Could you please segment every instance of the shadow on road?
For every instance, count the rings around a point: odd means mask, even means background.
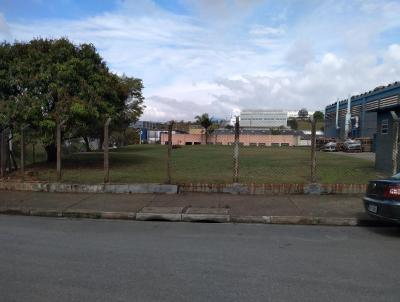
[[[400,225],[399,225],[389,224],[391,225],[386,225],[386,227],[367,227],[368,230],[378,235],[388,237],[395,238],[399,238],[400,240]]]

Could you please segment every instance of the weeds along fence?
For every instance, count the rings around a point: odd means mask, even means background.
[[[0,163],[1,177],[5,179],[36,180],[52,182],[87,183],[161,183],[184,184],[230,184],[234,183],[257,184],[353,183],[365,183],[370,179],[376,177],[373,162],[332,153],[321,153],[316,145],[316,124],[310,120],[311,135],[300,136],[280,130],[242,130],[238,120],[233,129],[219,129],[212,132],[183,133],[178,131],[172,122],[157,137],[155,134],[150,144],[138,144],[115,148],[109,130],[109,122],[104,124],[103,134],[104,140],[102,144],[99,140],[85,140],[81,138],[63,137],[63,123],[59,124],[54,135],[57,139],[55,160],[48,162],[46,151],[40,139],[40,134],[30,127],[3,128],[0,134]]]

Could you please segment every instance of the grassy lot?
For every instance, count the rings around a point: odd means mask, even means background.
[[[310,159],[309,149],[300,147],[263,148],[259,147],[241,147],[240,152],[240,181],[244,183],[309,183]],[[192,182],[211,183],[232,183],[232,146],[198,145],[195,146],[186,146],[173,150],[173,164],[172,177],[174,183],[188,183]],[[164,182],[166,177],[166,159],[167,147],[162,145],[133,145],[110,152],[110,176],[111,182],[120,183],[145,182]],[[317,171],[318,181],[324,183],[365,183],[369,180],[378,176],[374,169],[374,164],[366,160],[347,157],[336,154],[317,152]],[[99,183],[103,181],[103,154],[98,152],[78,153],[69,156],[63,160],[63,181],[72,182]],[[29,169],[38,171],[38,178],[42,180],[55,181],[55,165],[43,162],[30,166]]]

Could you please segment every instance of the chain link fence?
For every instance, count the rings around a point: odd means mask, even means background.
[[[60,138],[52,148],[43,146],[40,134],[30,127],[1,128],[0,170],[3,178],[46,181],[52,182],[56,181],[84,183],[162,183],[185,184],[230,184],[234,183],[255,184],[295,184],[318,183],[364,183],[377,176],[373,161],[364,159],[356,154],[345,154],[334,152],[322,152],[317,140],[315,122],[310,121],[311,135],[282,129],[271,130],[241,129],[237,119],[235,127],[228,129],[217,129],[213,131],[190,133],[180,131],[171,123],[150,141],[118,148],[114,146],[115,142],[111,139],[107,123],[104,124],[104,140],[95,139],[85,140],[81,138],[65,137],[61,140],[63,129],[61,124],[55,136]],[[393,160],[397,159],[398,153],[394,146]],[[56,158],[49,158],[49,154],[56,152]]]

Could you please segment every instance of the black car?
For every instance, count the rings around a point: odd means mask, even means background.
[[[365,208],[368,214],[375,217],[400,223],[400,173],[395,175],[388,179],[370,181],[368,185],[366,195],[363,199]]]

